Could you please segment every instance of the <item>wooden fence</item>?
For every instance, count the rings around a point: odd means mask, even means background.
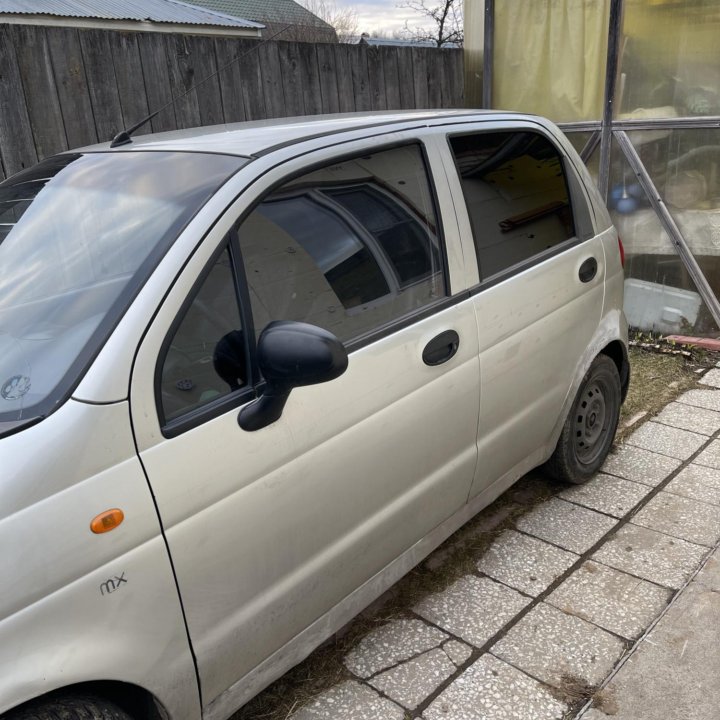
[[[388,47],[319,43],[272,42],[201,36],[0,24],[0,180],[45,157],[64,150],[111,139],[119,130],[132,125],[247,51],[256,49],[164,110],[138,133],[143,133],[237,121],[308,114],[408,108],[463,107],[463,51],[426,48]]]

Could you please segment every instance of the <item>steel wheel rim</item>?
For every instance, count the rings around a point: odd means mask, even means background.
[[[575,408],[575,417],[573,441],[576,456],[579,462],[586,465],[591,465],[601,456],[612,420],[612,396],[606,383],[599,378],[595,378],[584,387]]]

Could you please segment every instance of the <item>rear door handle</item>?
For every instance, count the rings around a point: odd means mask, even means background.
[[[584,261],[579,268],[579,279],[584,283],[590,282],[595,276],[597,272],[598,266],[596,259],[592,257]]]
[[[459,335],[453,330],[448,330],[441,333],[427,343],[423,351],[422,356],[423,361],[426,365],[435,366],[443,363],[451,359],[456,353],[459,347]]]

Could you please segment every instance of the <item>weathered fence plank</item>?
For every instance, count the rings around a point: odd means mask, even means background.
[[[322,100],[318,67],[317,56],[315,50],[315,45],[310,43],[297,43],[299,60],[302,76],[303,74],[304,100],[304,114],[308,115],[319,114],[322,112]]]
[[[400,100],[402,109],[412,109],[416,108],[414,83],[413,80],[413,73],[412,54],[407,52],[407,48],[402,48],[402,51],[398,50],[398,73],[400,85]]]
[[[352,69],[350,57],[350,46],[346,44],[332,44],[334,52],[336,64],[337,82],[339,112],[353,112],[356,108],[352,76]]]
[[[38,159],[25,103],[18,100],[23,97],[22,83],[13,45],[8,26],[0,26],[0,145],[4,167],[8,176],[35,163]]]
[[[299,43],[282,42],[277,44],[281,70],[284,104],[284,113],[289,116],[305,115],[304,104],[304,90],[303,86],[304,72],[298,50]]]
[[[263,93],[265,104],[266,116],[271,118],[286,116],[285,112],[283,90],[280,73],[276,69],[281,67],[278,50],[278,43],[267,43],[259,46],[258,51],[259,63],[261,70]]]
[[[193,72],[194,82],[197,86],[195,91],[198,103],[200,115],[200,125],[206,126],[223,123],[223,108],[214,45],[205,38],[197,36],[189,36],[188,45],[190,54],[189,59]]]
[[[463,101],[463,66],[461,50],[283,42],[259,43],[255,40],[187,35],[53,27],[0,25],[0,179],[46,156],[62,150],[110,140],[114,134],[164,107],[138,134],[189,127],[293,115],[412,108],[461,106]]]
[[[366,45],[349,46],[349,56],[351,64],[351,71],[352,81],[355,97],[355,105],[357,111],[368,111],[372,109],[369,75],[368,74],[368,54]]]
[[[224,123],[231,123],[246,120],[245,107],[242,90],[242,80],[237,59],[239,51],[236,43],[229,39],[223,38],[215,38],[215,52],[218,68],[220,72],[220,89],[222,101]]]
[[[198,126],[201,122],[197,92],[191,89],[200,78],[196,78],[187,35],[167,35],[166,40],[166,48],[169,71],[171,92],[174,98],[178,98],[175,104],[175,112],[178,128],[185,128]]]
[[[442,61],[442,106],[452,108],[462,107],[464,94],[463,89],[463,68],[454,61],[458,55],[443,49],[440,54]]]
[[[165,39],[161,34],[138,33],[138,43],[141,60],[143,67],[144,81],[149,114],[163,109],[151,120],[150,125],[143,126],[139,133],[158,132],[178,129],[175,110],[175,104],[168,105],[172,99],[171,85]]]
[[[238,62],[238,67],[242,84],[242,90],[247,120],[262,119],[268,117],[264,99],[262,75],[256,41],[248,40],[243,40],[238,42],[241,58]]]
[[[23,88],[30,88],[25,93],[25,100],[36,150],[38,157],[46,157],[65,150],[68,146],[50,55],[45,28],[29,26],[10,25],[10,32],[15,49]]]
[[[367,56],[368,72],[370,90],[371,110],[384,110],[388,108],[386,93],[385,79],[381,57],[381,48],[372,46],[368,48]]]
[[[124,129],[128,128],[141,120],[149,114],[148,102],[146,92],[139,48],[137,42],[137,33],[118,33],[108,34],[117,85],[119,99],[124,122]]]
[[[46,28],[46,32],[52,65],[69,149],[98,142],[98,137],[94,119],[81,48],[77,30],[69,28]]]
[[[317,59],[320,81],[320,88],[323,113],[335,113],[339,112],[339,105],[337,64],[333,44],[327,43],[320,43],[316,45]]]
[[[419,109],[424,109],[429,107],[427,75],[427,58],[422,48],[412,48],[413,83],[415,102],[415,107]]]
[[[379,47],[381,52],[380,57],[383,68],[386,94],[386,103],[387,109],[397,109],[402,108],[400,94],[400,81],[398,69],[398,48],[394,47]]]
[[[93,114],[99,142],[109,141],[123,128],[124,124],[110,45],[109,33],[99,30],[79,30],[79,35]]]

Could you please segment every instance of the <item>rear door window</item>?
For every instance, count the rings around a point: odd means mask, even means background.
[[[524,266],[530,261],[576,236],[575,223],[563,161],[558,150],[548,138],[536,132],[521,130],[517,131],[489,132],[450,136],[449,141],[459,175],[473,232],[481,279],[485,280]]]

